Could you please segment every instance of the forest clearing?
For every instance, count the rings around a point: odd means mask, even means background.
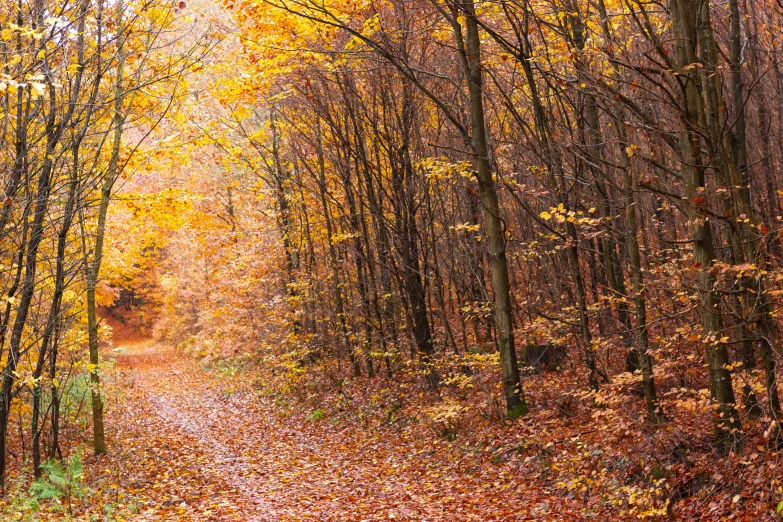
[[[781,372],[783,288],[783,75],[778,37],[783,27],[783,3],[770,0],[3,0],[0,8],[0,520],[362,521],[783,520]]]

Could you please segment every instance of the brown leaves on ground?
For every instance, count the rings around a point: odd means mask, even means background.
[[[637,520],[645,518],[688,520],[773,520],[774,499],[767,485],[777,461],[776,453],[759,446],[717,460],[707,437],[686,437],[709,428],[696,417],[674,418],[661,427],[633,421],[635,407],[626,407],[626,416],[610,402],[595,408],[581,396],[555,391],[569,379],[557,373],[527,379],[537,408],[520,422],[504,423],[480,410],[468,415],[459,404],[477,404],[478,395],[460,399],[444,389],[437,393],[404,380],[360,379],[318,394],[310,381],[310,396],[269,392],[273,388],[247,377],[254,372],[205,370],[196,361],[164,345],[141,341],[119,354],[107,388],[111,432],[109,456],[88,463],[87,481],[97,499],[80,517],[113,511],[115,520],[272,521],[323,520],[333,521],[416,520],[438,521],[587,520]],[[324,409],[312,409],[314,401]]]
[[[103,464],[108,474],[119,469],[120,491],[138,500],[140,513],[133,520],[490,520],[525,520],[520,510],[521,499],[532,500],[524,484],[480,454],[467,461],[454,443],[429,437],[424,445],[417,432],[406,428],[367,429],[352,422],[336,422],[330,419],[314,420],[303,413],[292,413],[282,404],[260,395],[238,378],[218,378],[200,369],[196,363],[163,346],[148,343],[135,345],[118,357],[120,375],[115,384],[126,390],[121,405],[110,414],[112,424],[119,427],[112,443],[119,453]],[[543,519],[562,520],[577,519],[545,499],[541,505]]]

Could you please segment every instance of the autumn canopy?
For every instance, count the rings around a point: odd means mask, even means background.
[[[3,520],[774,520],[783,518],[781,376],[783,288],[783,79],[778,36],[783,30],[783,3],[773,0],[6,0],[0,4],[0,508]]]

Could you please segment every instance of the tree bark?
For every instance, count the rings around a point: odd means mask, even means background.
[[[478,181],[480,198],[484,213],[484,224],[488,242],[488,260],[490,268],[494,298],[494,309],[501,363],[503,388],[506,400],[507,413],[511,418],[516,418],[526,413],[528,408],[521,387],[515,343],[508,266],[506,251],[505,225],[501,217],[497,189],[490,162],[483,101],[483,85],[481,57],[481,43],[473,0],[462,0],[459,7],[465,13],[465,42],[464,53],[465,73],[468,86],[470,115],[471,142],[477,170],[476,175]]]

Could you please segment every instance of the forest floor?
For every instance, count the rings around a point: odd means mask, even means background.
[[[338,387],[309,388],[306,393],[278,392],[259,375],[258,368],[231,364],[207,364],[168,345],[149,340],[119,342],[104,373],[109,453],[101,458],[85,457],[85,481],[90,494],[75,511],[77,520],[202,521],[446,521],[693,520],[776,520],[778,458],[773,453],[750,444],[741,453],[719,461],[704,442],[688,434],[706,430],[674,419],[664,427],[643,425],[617,413],[596,417],[596,408],[577,402],[566,416],[558,394],[551,391],[558,378],[567,383],[567,375],[536,376],[529,384],[535,408],[521,423],[499,420],[478,409],[455,414],[452,430],[444,434],[429,412],[454,402],[409,380],[357,379]],[[676,443],[686,457],[678,458],[670,449]],[[667,497],[671,516],[661,507]],[[463,403],[476,403],[477,395]]]
[[[278,400],[262,397],[238,376],[203,370],[199,363],[169,347],[151,342],[141,342],[124,347],[117,355],[117,368],[108,392],[117,394],[106,424],[115,428],[109,444],[116,449],[104,465],[103,487],[115,495],[120,509],[134,504],[135,520],[270,520],[521,520],[530,518],[520,515],[519,504],[526,488],[483,458],[473,463],[458,459],[450,447],[433,444],[422,448],[410,434],[357,429],[357,425],[287,413]],[[568,513],[544,504],[540,520],[572,520]]]

